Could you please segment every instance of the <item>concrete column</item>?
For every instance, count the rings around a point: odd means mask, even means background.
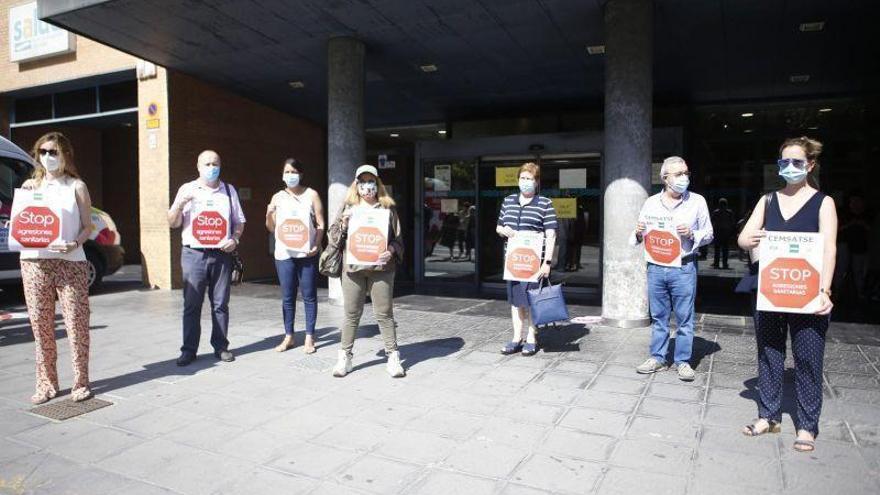
[[[362,41],[348,37],[330,38],[328,45],[328,111],[327,128],[328,150],[328,222],[332,222],[343,203],[346,192],[354,177],[354,173],[359,165],[364,163],[366,150],[364,124],[365,44]],[[341,304],[342,297],[339,279],[330,278],[329,283],[329,297],[331,304]]]
[[[607,325],[625,328],[645,326],[649,323],[645,265],[642,250],[628,246],[628,238],[636,225],[639,211],[650,191],[652,154],[652,78],[653,0],[608,0],[603,8],[606,38],[603,178],[604,186],[603,211],[603,264],[602,315]]]

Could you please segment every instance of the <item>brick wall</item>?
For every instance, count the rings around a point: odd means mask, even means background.
[[[196,162],[198,154],[204,149],[213,149],[219,153],[223,164],[221,179],[240,189],[249,187],[252,198],[241,202],[248,221],[240,248],[246,267],[246,279],[275,277],[274,259],[269,253],[269,234],[264,226],[266,207],[272,195],[283,187],[281,179],[284,158],[293,156],[307,166],[306,182],[325,197],[327,188],[326,155],[326,137],[322,127],[308,121],[291,116],[183,74],[169,72],[169,81],[171,109],[170,116],[170,188],[169,193],[171,200],[180,185],[197,177]],[[173,246],[175,280],[179,280],[179,232],[175,232]]]
[[[0,0],[0,93],[18,89],[25,88],[135,68],[137,59],[129,55],[81,36],[76,36],[76,52],[23,63],[9,61],[9,9],[14,6],[29,2],[20,0]]]

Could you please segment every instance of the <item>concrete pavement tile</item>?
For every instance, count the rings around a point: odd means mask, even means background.
[[[380,402],[369,407],[365,410],[352,418],[357,421],[391,427],[401,427],[405,425],[410,421],[426,413],[427,409],[418,407],[414,407],[392,403]]]
[[[637,411],[638,415],[652,416],[664,418],[671,418],[680,421],[684,421],[694,423],[698,423],[702,414],[702,406],[698,403],[691,403],[652,397],[646,397],[640,405]]]
[[[502,490],[501,495],[547,495],[551,493],[547,491],[541,490],[534,488],[516,484],[510,483]]]
[[[710,381],[711,388],[727,388],[737,390],[741,390],[746,388],[745,382],[752,380],[756,377],[755,373],[747,375],[735,375],[716,372],[713,370]]]
[[[623,467],[657,473],[680,473],[684,475],[689,472],[690,467],[694,460],[694,448],[648,439],[628,440],[619,441],[610,459],[610,464]]]
[[[49,422],[40,426],[35,427],[12,436],[11,438],[17,441],[43,448],[97,431],[102,427],[74,419],[62,422]]]
[[[34,445],[30,445],[18,442],[5,438],[0,438],[0,465],[4,464],[8,462],[34,453],[40,450],[40,447]]]
[[[864,494],[876,494],[880,489],[877,476],[866,476],[866,471],[862,468],[847,464],[830,467],[826,466],[804,465],[800,463],[790,463],[783,461],[783,469],[785,476],[785,493],[821,493]]]
[[[860,445],[869,446],[880,446],[880,426],[878,426],[876,422],[880,422],[876,418],[874,424],[852,424],[850,425],[858,440]]]
[[[702,365],[700,368],[696,369],[696,375],[693,381],[687,382],[680,380],[675,369],[671,368],[666,371],[653,374],[653,382],[655,383],[674,384],[685,387],[701,388],[706,386],[708,379],[708,375],[705,371],[705,365]]]
[[[312,442],[323,445],[343,449],[357,451],[364,451],[372,449],[372,448],[390,435],[395,429],[378,425],[349,421],[345,421],[333,425],[323,433],[313,438]]]
[[[649,386],[647,397],[656,397],[694,403],[700,403],[704,401],[705,392],[705,388],[701,387],[685,386],[674,384],[655,382]]]
[[[486,418],[465,413],[443,409],[433,410],[407,424],[407,429],[437,434],[451,438],[462,440],[467,439],[482,427],[486,420]]]
[[[506,478],[520,463],[526,456],[528,452],[521,448],[517,448],[491,441],[485,438],[475,437],[457,446],[449,456],[441,463],[447,467],[470,474],[494,478]]]
[[[292,446],[299,445],[304,441],[302,437],[295,436],[297,432],[283,429],[271,430],[258,428],[257,429],[247,430],[237,435],[225,439],[215,447],[217,453],[227,456],[247,461],[256,464],[264,464],[283,455]]]
[[[483,440],[487,440],[492,442],[511,446],[528,451],[533,450],[549,431],[551,427],[538,424],[530,423],[523,423],[508,418],[498,417],[487,419],[484,427],[474,435],[473,439]]]
[[[178,429],[167,434],[163,438],[182,444],[197,448],[216,452],[222,444],[223,444],[230,438],[243,433],[246,429],[227,422],[211,418],[202,418],[197,421],[183,428]]]
[[[640,395],[645,387],[646,383],[638,379],[628,379],[611,376],[605,376],[599,375],[589,387],[589,391],[608,392],[621,394]]]
[[[343,485],[361,490],[379,494],[397,493],[415,480],[422,468],[399,462],[368,455],[358,460],[352,465],[345,468],[335,476],[335,480]]]
[[[278,458],[268,463],[269,467],[293,474],[302,475],[314,478],[325,478],[340,468],[356,459],[360,454],[344,450],[307,443],[302,443],[285,452]]]
[[[589,408],[573,407],[566,414],[558,425],[587,432],[613,436],[618,436],[623,434],[628,419],[628,415],[610,411]]]
[[[524,385],[531,381],[540,374],[540,370],[522,367],[506,366],[499,366],[489,371],[481,378],[482,380],[508,382]]]
[[[580,361],[564,359],[556,362],[552,369],[555,371],[573,373],[585,375],[592,375],[597,373],[600,367],[597,363],[585,361]]]
[[[494,412],[494,416],[498,417],[511,419],[522,422],[539,424],[544,425],[553,425],[565,411],[564,407],[560,405],[543,404],[535,402],[519,397],[515,397],[500,405]]]
[[[750,410],[755,410],[756,406],[757,394],[754,389],[738,389],[710,388],[708,398],[708,403],[713,404],[722,405]]]
[[[154,485],[150,485],[113,473],[93,467],[87,467],[59,478],[52,484],[46,492],[55,495],[117,495],[122,493],[127,494],[132,490],[140,490],[142,493],[171,493]],[[152,492],[146,491],[152,489]]]
[[[601,368],[600,375],[605,376],[613,376],[635,380],[648,381],[651,377],[651,375],[645,374],[639,374],[635,372],[634,366],[628,365],[609,363]]]
[[[782,476],[780,464],[774,459],[769,459],[765,456],[735,452],[724,450],[711,450],[701,447],[698,452],[694,475],[694,482],[698,484],[705,482],[740,487],[741,493],[745,490],[767,490],[774,493],[782,491]],[[701,491],[696,493],[709,493]]]
[[[347,495],[370,494],[370,492],[355,489],[354,487],[341,485],[335,481],[325,481],[309,492],[309,495]]]
[[[681,421],[670,418],[635,417],[625,435],[631,439],[650,439],[659,440],[687,445],[692,445],[695,443],[699,427],[686,421]]]
[[[431,471],[426,478],[407,491],[415,495],[443,495],[456,494],[479,495],[491,495],[495,493],[499,484],[498,482],[491,480],[469,476],[462,474],[443,471]]]
[[[457,441],[431,433],[412,431],[398,431],[392,433],[374,450],[374,454],[413,463],[427,465],[437,463],[449,455],[458,445]]]
[[[746,425],[751,423],[757,416],[757,410],[748,411],[742,408],[717,405],[708,403],[704,417],[704,423],[719,426],[730,429],[739,427],[739,429]]]
[[[776,443],[780,436],[779,434],[767,434],[756,437],[749,437],[741,433],[742,427],[749,421],[725,426],[708,425],[703,428],[700,441],[700,449],[707,448],[727,451],[766,458],[777,458],[777,448]],[[789,430],[782,439],[794,438],[793,432]]]
[[[51,423],[49,419],[31,414],[22,409],[7,410],[3,412],[3,419],[0,423],[0,436],[12,436],[30,429]]]
[[[212,393],[201,393],[192,397],[173,404],[173,409],[207,417],[218,417],[221,410],[239,403],[239,401],[231,397]]]
[[[644,491],[646,486],[646,477],[642,471],[613,467],[606,472],[597,492],[601,495],[629,495]],[[654,473],[649,476],[649,492],[653,495],[676,495],[685,493],[687,482],[687,478]],[[684,472],[680,470],[673,470],[672,472]]]
[[[614,437],[579,432],[572,430],[556,427],[538,447],[537,451],[546,454],[595,461],[603,461],[608,459],[616,441]]]
[[[230,481],[223,486],[215,490],[212,495],[241,494],[266,495],[280,493],[294,495],[307,493],[317,485],[314,480],[275,471],[260,467],[254,467],[244,472],[241,477]]]
[[[167,434],[177,429],[182,428],[195,423],[205,418],[204,417],[182,411],[177,411],[169,408],[157,407],[131,419],[118,422],[115,426],[142,436],[149,437],[155,437]]]
[[[46,447],[47,451],[79,462],[90,463],[95,463],[109,456],[127,449],[144,442],[144,438],[130,433],[106,427],[101,427],[85,434],[65,439],[61,438]]]
[[[639,397],[635,395],[621,394],[589,389],[582,394],[575,402],[575,405],[591,408],[610,410],[625,413],[632,413],[639,401]]]
[[[529,400],[559,404],[568,404],[581,394],[589,381],[589,377],[571,375],[559,373],[546,373],[533,382],[527,385],[521,392],[521,396]]]
[[[4,463],[0,469],[0,478],[23,488],[16,493],[31,493],[35,492],[54,493],[63,488],[59,483],[59,479],[84,469],[82,464],[64,458],[47,452],[36,452]]]
[[[792,470],[801,469],[809,469],[816,467],[838,468],[849,471],[864,471],[870,468],[869,463],[852,443],[847,443],[828,440],[821,432],[816,444],[816,450],[809,453],[796,452],[793,448],[795,436],[784,438],[780,446],[780,457],[785,465],[790,465]]]
[[[601,465],[575,459],[553,455],[536,454],[523,463],[511,478],[512,482],[559,493],[582,493],[589,492],[601,475],[602,471]]]

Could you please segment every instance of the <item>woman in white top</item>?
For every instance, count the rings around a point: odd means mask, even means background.
[[[75,167],[73,149],[68,139],[61,133],[51,132],[36,140],[32,153],[38,163],[31,178],[23,183],[22,188],[43,192],[44,197],[60,206],[62,217],[60,238],[43,249],[22,249],[20,259],[24,293],[36,344],[36,390],[31,402],[41,404],[53,398],[60,392],[56,367],[57,353],[55,337],[55,307],[56,295],[60,302],[71,350],[74,381],[71,391],[72,400],[81,401],[90,397],[88,370],[89,352],[89,325],[90,311],[88,295],[88,267],[82,244],[89,236],[93,227],[91,221],[91,201],[87,187],[80,178]]]
[[[296,292],[300,289],[305,310],[306,330],[304,353],[315,353],[314,334],[317,311],[316,287],[318,270],[318,255],[325,229],[322,201],[316,191],[302,185],[303,169],[302,164],[293,158],[285,160],[282,178],[286,187],[273,196],[267,209],[266,227],[275,237],[274,257],[278,276],[282,289],[282,309],[285,333],[284,339],[274,350],[283,352],[295,346],[294,327]]]

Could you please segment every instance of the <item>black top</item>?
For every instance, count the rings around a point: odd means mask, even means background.
[[[765,213],[765,222],[764,229],[768,231],[797,232],[819,232],[819,214],[822,203],[826,195],[817,191],[792,217],[787,220],[784,219],[779,206],[778,193],[772,194],[768,199],[768,207]]]

